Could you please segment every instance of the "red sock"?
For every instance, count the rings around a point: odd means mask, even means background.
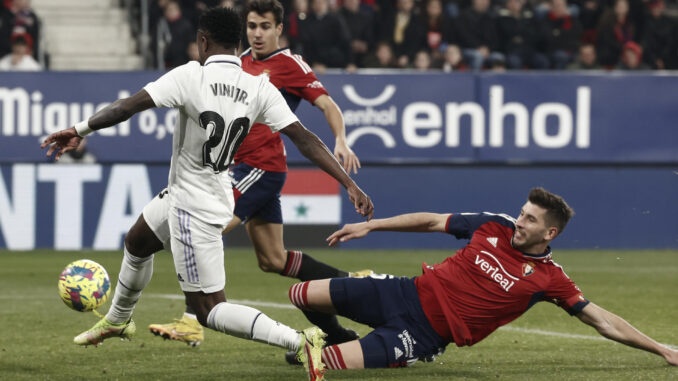
[[[287,259],[285,267],[281,274],[282,275],[294,278],[297,278],[298,273],[301,267],[302,260],[303,254],[301,251],[287,251]]]
[[[292,285],[289,291],[289,298],[293,304],[297,307],[301,309],[306,309],[308,306],[307,292],[308,290],[308,282],[302,282]]]
[[[327,369],[345,369],[347,368],[342,356],[341,351],[337,345],[331,345],[323,349],[322,356],[322,362],[326,365]]]

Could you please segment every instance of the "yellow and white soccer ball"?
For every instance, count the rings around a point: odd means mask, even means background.
[[[110,279],[104,267],[93,261],[85,259],[81,259],[73,262],[67,265],[60,275],[58,286],[59,294],[64,303],[72,309],[83,312],[95,310],[105,303],[110,293]]]

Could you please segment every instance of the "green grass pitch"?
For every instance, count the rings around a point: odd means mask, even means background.
[[[0,251],[0,380],[260,380],[303,380],[306,376],[301,368],[288,366],[283,359],[284,350],[208,331],[203,346],[192,348],[178,342],[165,341],[148,333],[149,323],[163,323],[181,315],[184,301],[170,297],[180,293],[170,254],[156,254],[154,277],[137,306],[134,317],[138,327],[137,336],[130,343],[111,338],[99,347],[78,347],[72,343],[72,337],[98,321],[94,314],[71,311],[59,299],[56,288],[59,273],[66,264],[77,259],[88,258],[105,265],[114,284],[121,261],[121,252],[57,252],[45,250],[26,252]],[[473,347],[459,348],[452,345],[433,363],[418,363],[407,369],[348,371],[328,371],[329,380],[621,380],[678,380],[678,368],[669,366],[658,356],[600,339],[595,331],[549,303],[539,303],[523,316]],[[628,320],[643,332],[663,343],[678,346],[678,251],[555,251],[555,258],[582,289],[587,298]],[[227,299],[257,301],[254,306],[276,319],[297,329],[309,325],[300,312],[289,305],[287,291],[293,280],[259,271],[252,250],[236,249],[226,251]],[[386,251],[308,250],[314,257],[347,270],[371,268],[378,272],[414,276],[420,272],[421,262],[438,263],[448,255],[449,251]],[[344,324],[366,335],[370,328],[342,319]],[[262,306],[257,302],[272,302],[273,306]],[[100,311],[107,311],[108,303]]]

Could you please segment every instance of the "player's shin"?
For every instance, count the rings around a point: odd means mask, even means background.
[[[153,272],[153,255],[145,258],[136,257],[129,252],[125,246],[123,259],[111,306],[105,318],[111,323],[118,324],[125,322],[131,317],[133,310],[143,290],[151,280]]]
[[[257,341],[296,351],[299,347],[299,332],[283,324],[273,320],[261,312],[251,307],[225,302],[216,305],[210,312],[207,318],[207,326],[212,329],[234,336]]]

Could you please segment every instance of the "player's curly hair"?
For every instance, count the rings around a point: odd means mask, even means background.
[[[558,227],[558,233],[561,233],[571,218],[575,213],[573,209],[569,206],[563,198],[540,187],[535,187],[530,190],[528,197],[528,201],[547,210],[546,216],[549,224]]]
[[[237,48],[241,39],[243,27],[241,17],[237,12],[230,8],[213,8],[202,14],[199,19],[198,28],[207,34],[212,41],[226,49]]]
[[[284,9],[281,3],[277,0],[249,0],[246,11],[245,16],[251,12],[254,12],[262,16],[269,11],[273,14],[276,26],[281,24],[283,19]]]

